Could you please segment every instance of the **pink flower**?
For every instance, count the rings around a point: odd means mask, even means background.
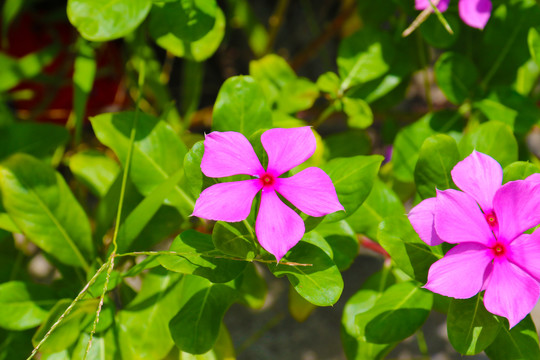
[[[497,162],[485,154],[474,152],[452,169],[452,179],[464,192],[453,190],[438,191],[436,198],[426,199],[410,212],[409,219],[423,241],[433,246],[443,242],[458,244],[430,267],[426,288],[441,295],[462,299],[471,297],[484,290],[484,305],[489,312],[508,318],[511,328],[521,321],[534,307],[540,295],[540,230],[530,235],[523,233],[540,223],[540,185],[534,181],[513,181],[502,186],[502,170]]]
[[[490,17],[492,9],[492,5],[491,0],[460,0],[458,6],[461,19],[468,25],[475,28],[483,29],[487,23]],[[418,10],[423,10],[431,6],[429,0],[415,0],[415,8]],[[440,12],[443,12],[447,10],[450,0],[440,0],[437,7]],[[433,4],[436,1],[430,0]]]
[[[263,168],[249,141],[242,134],[235,132],[213,132],[207,135],[204,142],[205,150],[201,164],[201,170],[206,176],[217,178],[243,174],[255,177],[249,180],[216,184],[204,190],[196,202],[193,216],[214,220],[237,222],[246,219],[250,213],[253,200],[256,194],[261,191],[260,205],[255,228],[258,240],[262,247],[275,256],[278,261],[302,238],[305,231],[304,222],[299,215],[280,200],[278,193],[303,212],[309,215],[318,217],[344,209],[339,202],[335,189],[329,176],[319,168],[310,167],[288,178],[278,177],[304,162],[314,153],[316,146],[315,138],[310,127],[289,129],[272,129],[262,133],[261,142],[268,156],[267,171]]]

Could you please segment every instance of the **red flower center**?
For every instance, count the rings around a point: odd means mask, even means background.
[[[498,242],[494,244],[494,245],[492,248],[493,252],[496,257],[502,256],[506,253],[506,249],[503,243]]]
[[[261,183],[262,181],[263,186],[270,186],[274,184],[275,180],[274,176],[271,175],[267,173],[266,173],[260,177]]]
[[[488,224],[492,229],[497,228],[498,224],[498,221],[496,216],[494,212],[492,211],[489,212],[485,214],[485,218]]]

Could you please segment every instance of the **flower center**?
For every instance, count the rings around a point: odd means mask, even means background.
[[[270,186],[274,184],[275,180],[274,176],[271,175],[267,173],[266,173],[260,177],[261,183],[262,181],[263,186]]]
[[[494,212],[492,211],[490,212],[485,214],[485,218],[488,224],[492,229],[497,227],[498,225],[498,221],[496,216]]]
[[[506,251],[505,245],[497,241],[492,248],[493,254],[496,256],[494,257],[499,257],[505,255]]]

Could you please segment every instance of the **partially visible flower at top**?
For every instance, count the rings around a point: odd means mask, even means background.
[[[475,151],[453,168],[452,177],[457,186],[465,191],[449,190],[437,191],[437,197],[424,200],[409,212],[409,220],[423,241],[430,245],[436,245],[445,242],[456,245],[430,267],[425,287],[435,293],[460,299],[469,298],[484,290],[484,305],[489,312],[508,318],[511,328],[520,322],[534,307],[540,295],[540,229],[530,235],[523,232],[540,224],[540,184],[534,179],[512,181],[502,186],[502,170],[499,164],[489,156]]]
[[[491,16],[492,6],[491,0],[459,0],[459,5],[458,3],[460,17],[466,24],[474,28],[483,29]],[[415,0],[415,8],[418,10],[423,10],[431,7],[430,0]],[[447,10],[450,0],[440,0],[436,8],[441,12],[443,12]],[[436,2],[431,0],[431,4]]]
[[[198,198],[192,215],[206,219],[233,222],[245,220],[250,213],[253,200],[258,192],[262,191],[259,209],[255,229],[258,240],[262,247],[275,256],[278,261],[302,238],[305,231],[304,222],[299,215],[280,200],[277,192],[303,212],[309,215],[318,217],[344,209],[340,203],[330,177],[323,170],[313,167],[308,168],[288,178],[280,178],[279,176],[299,165],[312,156],[316,148],[315,138],[310,127],[287,129],[276,128],[268,130],[261,135],[261,142],[268,156],[268,165],[265,171],[246,136],[236,132],[213,132],[205,136],[204,145],[205,149],[201,165],[202,172],[209,177],[217,178],[243,174],[252,176],[257,178],[241,181],[215,184],[204,190]]]

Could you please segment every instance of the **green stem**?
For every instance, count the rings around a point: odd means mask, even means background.
[[[419,349],[422,355],[422,359],[426,360],[430,360],[427,344],[424,335],[423,331],[420,328],[416,333],[417,341]]]

